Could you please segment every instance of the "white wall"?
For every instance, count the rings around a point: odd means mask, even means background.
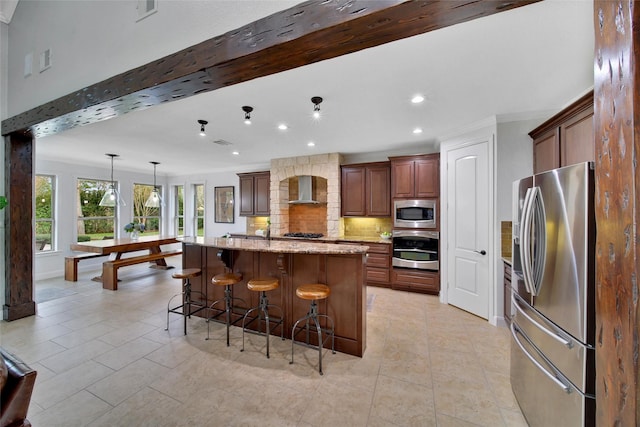
[[[512,181],[531,175],[533,171],[533,154],[532,141],[528,134],[545,120],[537,118],[533,119],[498,123],[496,162],[497,167],[496,176],[496,212],[497,230],[500,231],[500,221],[511,221],[511,189]]]
[[[4,118],[10,117],[72,92],[181,50],[297,4],[298,0],[246,0],[240,1],[184,0],[178,1],[158,0],[158,12],[138,22],[137,1],[111,1],[25,0],[19,2],[9,27],[8,77],[9,81],[8,109]],[[39,73],[39,57],[47,48],[52,51],[52,67],[44,72]],[[33,75],[24,78],[25,56],[30,53],[34,54]]]
[[[54,277],[61,277],[64,273],[64,257],[71,253],[70,244],[76,241],[76,187],[78,178],[110,180],[110,168],[98,169],[81,165],[39,160],[36,153],[36,173],[56,176],[56,212],[57,228],[56,251],[35,254],[34,279],[39,280]],[[164,176],[157,176],[157,185],[162,186],[165,203],[162,209],[163,222],[162,227],[163,233],[174,234],[172,214],[174,208],[173,187],[177,185],[185,185],[185,235],[193,234],[192,222],[187,220],[193,215],[193,199],[192,184],[205,184],[205,236],[219,236],[227,232],[244,232],[246,228],[245,218],[238,217],[238,210],[236,202],[235,222],[231,224],[214,223],[214,186],[235,186],[236,201],[238,198],[238,176],[234,173],[225,172],[197,176],[173,177],[168,181]],[[124,235],[122,227],[132,219],[132,192],[134,183],[153,185],[153,175],[118,171],[114,166],[114,177],[127,206],[120,208],[117,233]],[[105,260],[98,259],[82,261],[79,265],[79,271],[95,269]]]

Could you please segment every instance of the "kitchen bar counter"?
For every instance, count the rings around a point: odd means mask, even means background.
[[[221,238],[185,237],[180,239],[183,243],[188,243],[234,250],[243,250],[276,253],[341,254],[363,254],[367,252],[368,247],[356,245],[336,244],[329,243],[316,239],[312,242],[298,238],[279,238],[275,240],[256,239]]]
[[[345,237],[345,236],[334,238],[325,236],[317,238],[291,237],[280,235],[272,235],[271,237],[272,241],[286,241],[284,240],[299,241],[326,243],[347,243],[351,242],[358,243],[372,243],[391,244],[393,239],[384,239],[378,236],[351,236]],[[261,240],[263,237],[256,235],[233,233],[231,237],[243,239],[244,238],[252,240]]]
[[[292,327],[296,320],[306,315],[310,302],[299,298],[295,294],[297,286],[304,284],[323,283],[330,287],[331,293],[327,300],[318,301],[319,311],[332,317],[335,323],[335,346],[337,351],[362,357],[366,346],[366,298],[365,271],[367,246],[304,241],[300,240],[271,240],[232,238],[180,238],[183,244],[183,268],[202,268],[203,275],[191,280],[193,290],[203,292],[209,304],[223,296],[224,287],[211,285],[211,280],[214,275],[230,270],[243,275],[243,281],[232,287],[234,297],[243,299],[247,304],[238,303],[243,308],[256,307],[259,302],[259,293],[248,291],[246,284],[249,279],[260,277],[277,277],[281,287],[268,293],[269,303],[282,307],[284,315],[284,336],[290,339]],[[280,336],[280,325],[271,332],[275,336]],[[300,333],[299,339],[305,335]]]

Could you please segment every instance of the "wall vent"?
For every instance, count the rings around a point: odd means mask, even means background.
[[[157,12],[157,0],[137,0],[137,6],[138,16],[136,22],[137,22]]]
[[[42,72],[50,68],[52,64],[52,56],[51,49],[46,49],[45,51],[40,54],[40,72]]]

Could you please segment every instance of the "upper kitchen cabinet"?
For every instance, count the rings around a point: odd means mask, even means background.
[[[391,174],[392,198],[433,198],[439,196],[439,152],[435,154],[412,156],[391,157]]]
[[[557,114],[529,133],[533,140],[534,174],[564,166],[595,160],[595,149],[593,129],[593,90]]]
[[[239,178],[240,199],[239,216],[270,216],[270,173],[268,172],[244,173],[238,174]]]
[[[390,188],[390,169],[389,162],[377,162],[364,164],[346,165],[341,167],[341,196],[342,216],[355,216],[390,217],[391,213]]]

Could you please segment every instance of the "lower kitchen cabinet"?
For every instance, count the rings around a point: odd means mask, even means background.
[[[391,248],[391,244],[380,244],[368,243],[369,251],[367,256],[366,277],[366,281],[368,285],[384,287],[390,287]]]
[[[438,295],[440,290],[440,283],[439,272],[423,270],[398,268],[393,268],[392,275],[392,288],[398,290],[426,293]]]
[[[512,267],[506,260],[503,264],[504,275],[503,281],[504,301],[504,318],[507,324],[510,325],[512,318],[511,295],[511,271]]]
[[[356,244],[370,247],[367,254],[366,273],[365,277],[367,285],[371,286],[391,288],[391,244],[379,243],[373,243],[358,241],[340,241],[340,243],[347,244]]]

